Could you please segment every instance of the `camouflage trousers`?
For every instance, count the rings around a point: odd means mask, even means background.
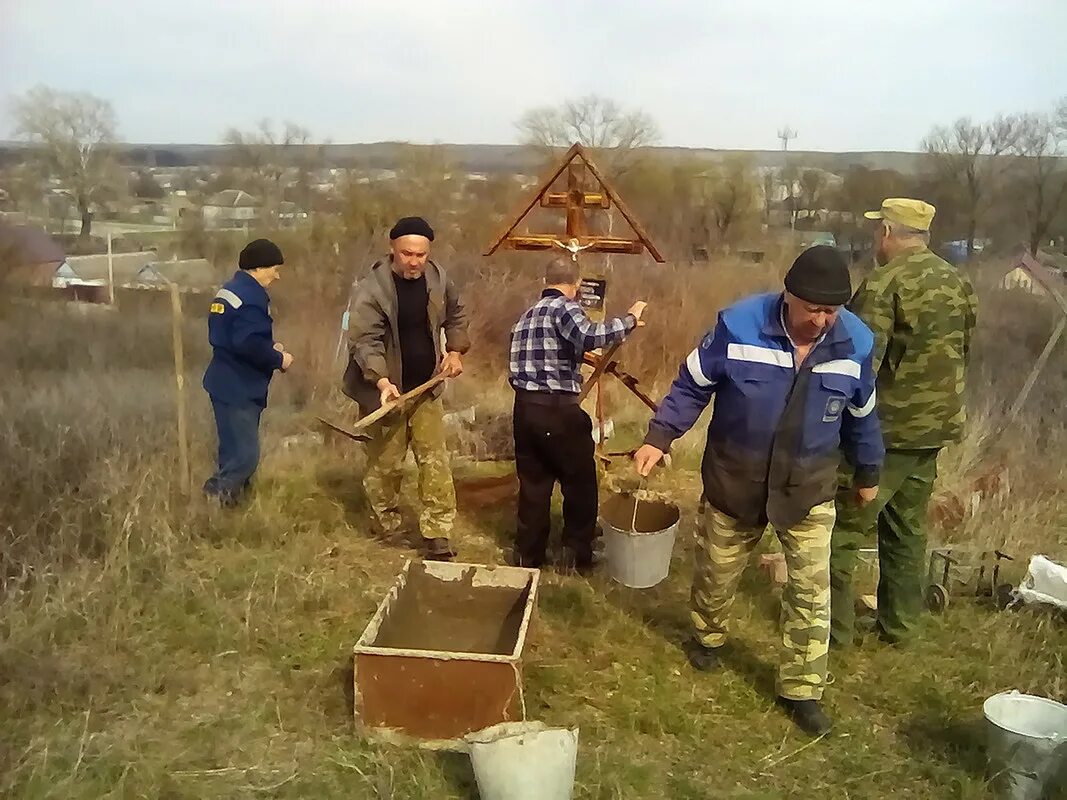
[[[797,700],[818,700],[822,695],[827,671],[830,613],[829,567],[830,539],[835,517],[835,507],[832,501],[814,507],[802,522],[790,529],[776,531],[788,566],[788,579],[781,596],[781,643],[777,684],[778,695]],[[721,647],[727,639],[729,613],[740,578],[762,537],[764,529],[742,527],[732,518],[709,506],[705,511],[703,529],[697,540],[691,616],[698,639],[707,647]]]
[[[877,594],[877,624],[881,638],[893,643],[903,643],[913,637],[922,614],[927,561],[927,512],[937,475],[938,450],[888,450],[882,468],[877,499],[866,507],[858,507],[852,497],[849,478],[839,475],[840,487],[837,502],[837,519],[832,538],[831,571],[832,605],[832,640],[835,645],[851,646],[855,636],[856,610],[852,582],[861,547],[870,545],[877,537],[879,576]]]
[[[456,500],[446,440],[443,406],[440,399],[424,398],[409,408],[389,415],[375,429],[367,446],[367,465],[364,480],[364,486],[371,508],[382,531],[387,535],[397,533],[401,530],[400,493],[404,463],[410,446],[418,468],[418,487],[422,507],[420,515],[420,531],[423,539],[448,538],[452,531],[456,514]]]

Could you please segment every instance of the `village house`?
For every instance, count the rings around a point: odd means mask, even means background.
[[[4,278],[14,283],[39,286],[50,286],[57,270],[66,258],[63,247],[46,233],[44,229],[34,225],[17,225],[0,219],[0,269]]]
[[[1047,296],[1051,290],[1067,294],[1067,279],[1062,271],[1054,266],[1047,266],[1028,252],[1024,251],[1012,264],[1002,277],[999,283],[1000,289],[1021,291],[1037,296]]]
[[[226,189],[208,198],[202,207],[202,213],[206,226],[220,228],[247,227],[260,216],[261,208],[260,202],[243,190],[235,189]]]
[[[70,256],[56,269],[53,276],[52,285],[57,288],[65,288],[71,286],[108,286],[109,280],[108,254],[99,255]],[[145,267],[158,259],[156,251],[112,254],[112,274],[115,287],[137,286],[138,277]]]

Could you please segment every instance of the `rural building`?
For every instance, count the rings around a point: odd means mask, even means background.
[[[1054,267],[1046,266],[1028,252],[1023,252],[998,282],[1001,289],[1023,291],[1036,296],[1046,296],[1051,291],[1067,292],[1067,282],[1062,271]]]
[[[163,288],[174,282],[182,289],[207,291],[216,288],[222,281],[212,264],[205,259],[188,259],[190,260],[155,261],[144,266],[136,277],[134,285],[155,288]]]
[[[258,218],[261,208],[259,201],[243,190],[235,189],[227,189],[212,196],[203,205],[202,212],[205,223],[210,226],[219,228],[247,226]]]
[[[284,224],[291,225],[301,222],[307,221],[309,217],[308,213],[300,208],[295,203],[288,201],[282,201],[279,205],[277,215],[278,220]]]
[[[108,263],[108,255],[70,256],[54,272],[52,283],[53,287],[62,288],[75,285],[106,286],[109,280]],[[138,276],[145,267],[158,259],[157,254],[153,251],[113,254],[113,277],[115,287],[133,286],[138,285]]]
[[[54,275],[65,259],[64,248],[41,228],[33,225],[16,225],[0,220],[0,277],[26,285],[50,286]]]

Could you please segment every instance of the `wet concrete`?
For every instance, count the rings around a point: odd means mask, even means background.
[[[388,611],[373,645],[377,647],[507,655],[513,652],[517,642],[529,589],[473,585],[474,568],[469,569],[459,581],[445,581],[427,574],[422,564],[412,564],[405,587]]]
[[[455,479],[455,490],[457,501],[457,508],[475,510],[493,507],[512,501],[518,495],[518,480],[515,472],[503,475],[460,479]]]
[[[656,501],[637,500],[633,495],[614,495],[602,504],[600,516],[603,522],[620,531],[634,531],[638,533],[655,533],[668,529],[679,521],[680,515],[678,508],[672,504]],[[634,517],[634,502],[638,502],[636,521]]]

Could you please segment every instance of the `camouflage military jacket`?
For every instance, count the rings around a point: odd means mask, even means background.
[[[877,406],[887,449],[936,449],[961,438],[966,418],[964,401],[965,375],[976,317],[977,299],[968,277],[924,247],[904,252],[886,264],[876,267],[855,295],[849,307],[870,327],[876,337],[872,363],[877,377]]]

